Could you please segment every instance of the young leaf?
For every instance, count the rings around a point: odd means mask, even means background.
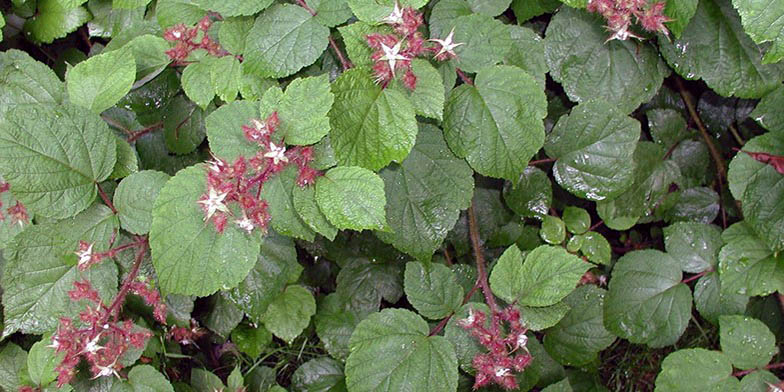
[[[719,250],[723,244],[721,240],[721,230],[715,226],[704,224],[685,222],[680,222],[664,228],[665,242],[666,251],[680,263],[683,271],[691,273],[699,273],[709,269],[713,269],[718,263]]]
[[[540,232],[540,237],[547,243],[554,245],[562,244],[566,237],[566,229],[563,220],[554,216],[546,215],[543,220]]]
[[[437,392],[450,392],[456,390],[458,381],[457,360],[453,346],[442,336],[428,336],[429,328],[426,322],[413,312],[402,309],[386,309],[371,315],[357,326],[350,339],[351,353],[346,362],[346,382],[348,389],[354,392],[375,391],[380,389],[392,391],[407,389]]]
[[[290,344],[308,326],[310,319],[316,312],[316,303],[312,294],[305,287],[298,285],[288,287],[270,303],[265,313],[261,319],[267,329],[279,338]]]
[[[744,30],[754,42],[761,44],[768,42],[772,42],[765,55],[762,60],[762,64],[774,63],[779,62],[784,56],[784,22],[781,21],[784,16],[784,4],[771,0],[764,1],[742,0],[732,0],[733,6],[738,10]]]
[[[339,229],[345,229],[362,230],[367,229],[384,230],[388,228],[384,209],[386,202],[383,180],[377,175],[369,170],[358,167],[337,167],[330,170],[316,181],[316,201],[329,222]]]
[[[250,72],[266,77],[283,77],[288,76],[313,63],[328,46],[329,29],[319,24],[304,8],[291,4],[278,4],[267,9],[259,16],[246,38],[244,64]]]
[[[112,172],[116,159],[116,144],[113,136],[105,122],[96,114],[87,113],[82,109],[69,104],[62,106],[40,105],[23,105],[10,110],[0,122],[0,173],[11,185],[13,193],[27,208],[42,216],[57,218],[71,217],[88,207],[96,196],[96,184],[107,178]]]
[[[218,290],[234,287],[246,276],[256,262],[260,244],[257,237],[249,234],[232,223],[228,224],[224,232],[219,234],[210,222],[204,222],[205,215],[197,202],[200,196],[207,191],[206,176],[206,168],[200,165],[190,167],[179,172],[169,180],[160,192],[153,206],[149,240],[154,264],[161,289],[168,293],[206,296]]]
[[[590,264],[584,262],[577,257],[568,253],[562,248],[544,245],[537,248],[526,255],[524,264],[522,254],[514,244],[506,250],[499,259],[492,271],[489,280],[493,292],[508,303],[515,302],[523,305],[539,307],[548,306],[556,304],[573,291],[582,275],[590,268]]]
[[[317,77],[298,78],[291,82],[287,87],[284,95],[277,108],[281,126],[276,131],[282,135],[286,143],[292,145],[307,145],[316,143],[329,133],[330,129],[329,119],[327,114],[332,106],[334,100],[327,73]]]
[[[699,2],[695,15],[683,31],[680,38],[671,42],[664,41],[659,42],[661,53],[676,72],[687,79],[702,79],[717,93],[724,96],[735,96],[743,98],[758,98],[777,87],[784,77],[784,64],[762,64],[762,51],[743,31],[737,11],[731,5],[729,1],[718,0],[706,0]],[[720,62],[722,67],[714,66]]]
[[[152,207],[160,191],[170,178],[167,174],[155,171],[142,171],[131,175],[122,180],[116,189],[113,200],[115,207],[116,207],[122,228],[132,233],[141,235],[148,233],[152,219]]]
[[[545,57],[553,79],[562,84],[566,93],[572,101],[581,102],[597,99],[606,101],[620,113],[625,114],[629,113],[655,95],[669,71],[652,46],[645,44],[638,44],[632,40],[615,40],[605,43],[609,34],[604,27],[605,22],[600,17],[582,10],[563,7],[552,19],[547,28],[545,42]]]
[[[475,170],[484,175],[515,180],[526,167],[529,159],[540,149],[544,142],[544,125],[542,121],[546,114],[547,103],[545,95],[531,76],[518,68],[510,66],[497,66],[482,70],[477,74],[475,86],[465,84],[453,90],[447,100],[444,119],[444,135],[451,150],[459,157],[464,157]]]
[[[632,159],[640,134],[640,124],[606,102],[596,100],[583,103],[572,109],[571,113],[560,118],[548,138],[544,148],[549,156],[557,159],[553,172],[556,181],[567,190],[580,197],[596,201],[610,199],[620,194],[632,184],[635,164]]]
[[[332,85],[332,91],[335,97],[335,102],[329,113],[331,127],[330,140],[338,161],[343,165],[352,165],[364,167],[373,170],[378,170],[393,161],[400,162],[406,157],[415,143],[417,128],[414,109],[408,99],[398,91],[391,89],[383,89],[374,83],[369,73],[365,69],[357,68],[343,73]]]
[[[420,314],[430,319],[439,319],[447,316],[458,309],[461,305],[464,293],[462,288],[458,283],[452,271],[444,265],[432,263],[424,264],[420,262],[410,262],[406,264],[404,284],[407,299]]]
[[[567,229],[573,234],[582,234],[588,231],[590,227],[591,219],[589,213],[583,208],[569,206],[564,209],[562,217]]]
[[[593,231],[590,231],[580,236],[582,237],[582,244],[579,251],[591,262],[598,264],[609,265],[611,261],[611,246],[605,237],[601,234]]]
[[[128,50],[117,50],[94,56],[78,64],[66,74],[66,88],[71,102],[94,112],[99,113],[113,106],[130,91],[136,76],[136,67],[132,52]]]
[[[322,235],[331,241],[333,241],[339,230],[331,224],[318,206],[315,195],[316,191],[314,186],[300,187],[297,186],[292,188],[292,198],[294,209],[301,220],[313,231]]]
[[[387,201],[386,212],[392,232],[375,232],[380,239],[411,255],[420,260],[429,260],[435,250],[440,247],[448,232],[454,225],[459,215],[459,210],[469,207],[473,191],[473,181],[471,168],[463,161],[455,157],[448,148],[439,129],[429,125],[421,125],[416,144],[409,155],[401,165],[391,165],[378,173],[384,181]]]
[[[44,338],[31,346],[27,358],[27,371],[30,377],[30,381],[35,385],[46,386],[51,383],[57,378],[57,374],[55,368],[64,357],[64,353],[56,354],[54,348],[50,347],[48,337],[44,335]]]
[[[561,364],[572,366],[582,366],[598,358],[597,353],[609,347],[617,338],[605,329],[603,323],[603,307],[606,291],[592,285],[586,285],[578,288],[563,300],[571,308],[563,319],[554,327],[547,331],[543,343],[548,353]]]
[[[238,59],[232,56],[225,56],[216,59],[210,62],[209,69],[211,84],[218,98],[226,102],[233,102],[239,92],[242,73],[241,64]]]
[[[691,306],[691,293],[687,285],[681,283],[682,274],[680,264],[667,254],[656,250],[643,250],[628,253],[618,260],[613,270],[613,276],[609,284],[609,292],[605,300],[604,313],[604,325],[612,333],[633,343],[639,343],[654,347],[660,347],[675,343],[685,329],[690,318]]]
[[[768,364],[772,358],[778,351],[776,344],[776,338],[763,322],[749,317],[737,315],[724,315],[719,318],[721,349],[737,369],[748,369],[761,368]]]
[[[656,378],[656,389],[677,392],[701,390],[726,391],[737,390],[738,380],[732,376],[732,366],[728,357],[721,352],[711,351],[702,348],[681,349],[668,355],[661,364],[662,370]]]

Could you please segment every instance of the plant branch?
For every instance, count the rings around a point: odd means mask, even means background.
[[[106,324],[109,320],[108,319],[114,314],[115,319],[119,314],[120,306],[125,302],[125,298],[130,290],[131,284],[137,277],[143,260],[147,250],[145,246],[142,246],[137,253],[133,264],[130,271],[124,280],[118,293],[109,307],[106,314],[99,324],[100,325]],[[147,241],[146,237],[140,237],[136,242],[141,242],[146,245]]]
[[[488,306],[494,318],[499,311],[498,306],[488,284],[488,278],[484,256],[480,241],[478,227],[473,205],[468,210],[469,235],[474,252],[477,268],[478,277],[477,278],[478,284],[481,288]]]
[[[132,133],[127,140],[129,144],[130,143],[134,142],[146,134],[161,128],[163,127],[163,122],[158,122],[141,130],[133,132]]]
[[[719,177],[720,184],[726,176],[726,170],[724,161],[719,151],[715,145],[710,135],[701,119],[696,111],[694,104],[691,97],[680,78],[676,78],[676,83],[680,94],[684,102],[691,117],[697,126],[704,140],[715,163]]]
[[[733,124],[729,124],[729,129],[731,133],[738,143],[741,146],[745,145],[745,141],[743,139],[740,135],[738,131]]]
[[[539,160],[529,161],[528,166],[532,166],[554,162],[557,160],[553,158],[546,158],[548,159],[543,159]]]
[[[698,279],[713,271],[711,268],[710,268],[699,273],[684,279],[683,279],[681,283],[687,284],[688,283]]]
[[[589,228],[589,231],[593,231],[599,227],[604,224],[603,220],[600,220],[597,222]]]
[[[113,119],[109,117],[103,116],[100,117],[108,124],[113,127],[118,129],[131,136],[135,133],[118,122]]]
[[[316,14],[316,12],[311,8],[310,8],[304,0],[296,0],[297,4],[304,8],[306,10],[313,16],[317,15]]]
[[[433,336],[440,332],[447,324],[450,319],[454,316],[454,312],[453,312],[440,321],[430,332],[428,336]],[[461,307],[467,303],[479,287],[479,281],[477,278],[477,281],[471,289],[465,296],[461,304]]]
[[[339,60],[342,66],[343,71],[347,71],[349,69],[353,67],[353,65],[342,52],[338,46],[334,38],[330,36],[329,39],[329,44],[335,53]]]
[[[741,377],[756,371],[760,369],[747,369],[749,370],[737,371],[733,373],[732,374],[733,377]],[[775,369],[784,368],[784,362],[781,362],[777,363],[769,364],[762,368],[762,369],[767,370]]]
[[[97,186],[98,193],[105,204],[111,209],[112,213],[116,215],[117,211],[115,207],[104,191],[102,189],[100,185],[96,181],[96,188]]]
[[[469,85],[473,86],[474,84],[473,80],[469,79],[471,78],[465,74],[461,69],[457,68],[456,70],[457,74],[464,83]]]

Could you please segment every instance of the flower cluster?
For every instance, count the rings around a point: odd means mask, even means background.
[[[258,145],[260,149],[257,154],[249,159],[241,156],[231,163],[216,157],[207,164],[207,191],[199,198],[198,202],[205,214],[205,221],[211,220],[216,230],[221,234],[230,218],[234,218],[234,223],[240,228],[250,233],[257,227],[264,232],[270,219],[267,202],[260,198],[261,189],[266,181],[292,164],[298,168],[297,185],[302,186],[311,185],[321,173],[308,165],[313,159],[313,148],[308,146],[299,146],[287,149],[282,141],[275,143],[272,137],[279,124],[277,111],[264,120],[252,119],[249,125],[243,125],[242,130],[247,141]],[[229,203],[235,203],[240,211],[235,214],[229,208]]]
[[[4,221],[6,218],[6,214],[10,217],[12,224],[18,224],[20,227],[29,222],[30,218],[24,205],[18,201],[12,206],[7,207],[4,214],[2,210],[3,204],[0,200],[0,221]],[[0,193],[6,192],[10,190],[10,184],[6,182],[0,181]]]
[[[117,375],[122,368],[121,358],[132,347],[143,349],[151,335],[150,331],[135,326],[131,320],[118,321],[120,306],[114,306],[122,303],[127,292],[134,293],[142,297],[146,303],[154,308],[153,316],[158,322],[165,324],[166,308],[161,299],[159,292],[149,286],[148,282],[138,281],[128,282],[121,291],[110,306],[104,305],[98,293],[87,280],[74,282],[74,288],[67,293],[72,301],[86,300],[88,304],[86,309],[79,313],[79,323],[67,317],[61,318],[57,331],[51,338],[51,345],[57,353],[65,353],[63,360],[55,369],[58,374],[58,387],[69,383],[76,374],[76,368],[82,358],[86,360],[94,377]]]
[[[194,27],[189,28],[183,24],[177,24],[165,30],[163,37],[167,41],[175,43],[175,46],[165,52],[173,62],[173,66],[186,64],[186,59],[194,50],[201,49],[205,49],[210,55],[221,57],[229,54],[226,50],[222,49],[219,43],[215,42],[207,33],[210,27],[213,23],[209,15],[205,15]]]
[[[518,388],[515,375],[529,365],[533,359],[526,347],[528,340],[526,335],[527,329],[520,321],[520,314],[518,309],[513,306],[510,306],[494,315],[490,327],[486,326],[486,315],[482,312],[471,309],[467,318],[458,320],[457,324],[470,332],[487,351],[476,355],[472,361],[472,365],[476,371],[475,382],[473,388],[477,389],[490,384],[496,384],[507,390],[512,390]],[[508,332],[504,337],[500,323],[505,321],[508,326]]]
[[[652,32],[660,32],[668,36],[668,30],[663,24],[672,20],[663,15],[665,6],[665,2],[658,2],[651,4],[646,0],[589,0],[587,7],[587,11],[599,13],[607,20],[607,28],[612,34],[608,40],[618,39],[619,40],[625,40],[631,37],[642,39],[629,30],[633,19],[636,19],[643,29]]]
[[[206,330],[198,326],[198,324],[195,320],[191,319],[191,324],[190,328],[184,327],[174,327],[167,333],[167,337],[173,340],[182,345],[187,345],[196,344],[194,343],[208,332]]]
[[[396,71],[403,72],[402,81],[405,86],[413,91],[416,87],[417,78],[411,69],[411,60],[428,52],[435,53],[435,58],[440,61],[447,60],[456,56],[453,50],[463,43],[453,43],[453,30],[444,40],[430,39],[438,45],[426,48],[424,36],[418,30],[423,23],[423,15],[411,7],[401,8],[397,2],[391,14],[390,14],[381,21],[392,26],[395,33],[389,34],[382,34],[376,33],[367,35],[366,40],[369,46],[376,51],[370,56],[375,63],[373,67],[376,82],[385,87],[392,80],[396,77]]]

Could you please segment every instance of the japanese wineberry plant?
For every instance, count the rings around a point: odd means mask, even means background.
[[[784,20],[784,3],[774,0],[15,0],[0,4],[0,391],[227,392],[683,391],[778,392],[784,390]]]

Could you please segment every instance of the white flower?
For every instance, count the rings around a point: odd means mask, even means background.
[[[776,385],[769,383],[765,382],[768,386],[768,392],[784,392],[781,388]]]
[[[438,56],[442,54],[446,53],[450,54],[454,56],[455,54],[453,50],[457,47],[465,43],[453,43],[454,27],[453,27],[450,32],[444,40],[436,39],[429,39],[429,41],[434,41],[441,45],[441,50],[435,55]]]
[[[475,314],[473,308],[469,308],[469,314],[467,318],[459,320],[458,324],[465,327],[473,325],[475,321]]]
[[[94,353],[105,348],[102,346],[98,345],[98,341],[100,337],[100,334],[88,342],[85,346],[83,350],[84,353]]]
[[[74,253],[79,257],[78,265],[81,266],[86,265],[84,264],[89,264],[92,258],[92,249],[94,244],[90,244],[87,249],[80,250]]]
[[[56,351],[60,346],[59,340],[57,338],[53,338],[51,344],[45,347],[52,348]]]
[[[392,12],[382,20],[383,23],[392,24],[399,24],[403,23],[403,13],[400,7],[398,2],[396,1]]]
[[[182,35],[180,31],[173,31],[172,34],[175,38],[180,39]]]
[[[230,212],[226,206],[223,202],[228,193],[218,194],[214,188],[210,188],[207,199],[198,201],[198,203],[203,204],[207,210],[207,214],[204,220],[206,221],[210,219],[216,211]]]
[[[244,214],[242,219],[235,220],[235,223],[242,229],[248,232],[249,233],[251,233],[255,226],[251,220],[246,216],[245,217]]]
[[[384,55],[378,61],[388,61],[390,69],[394,77],[396,62],[399,60],[410,60],[399,53],[401,46],[402,40],[390,48],[383,43],[381,43],[381,47],[384,53]]]
[[[273,162],[276,166],[280,162],[288,162],[288,158],[285,155],[285,150],[286,152],[285,146],[281,145],[282,146],[277,146],[273,143],[271,141],[268,150],[264,155],[264,157],[273,159]]]
[[[95,379],[101,377],[114,375],[120,378],[120,377],[115,368],[115,363],[113,363],[109,365],[104,367],[105,366],[96,365],[96,368],[100,371],[92,378]]]
[[[518,348],[522,348],[527,350],[526,347],[528,339],[528,337],[524,334],[520,333],[522,334],[519,334],[516,342]]]
[[[495,376],[498,377],[503,377],[509,374],[510,370],[507,368],[500,367],[496,367],[495,370]]]

